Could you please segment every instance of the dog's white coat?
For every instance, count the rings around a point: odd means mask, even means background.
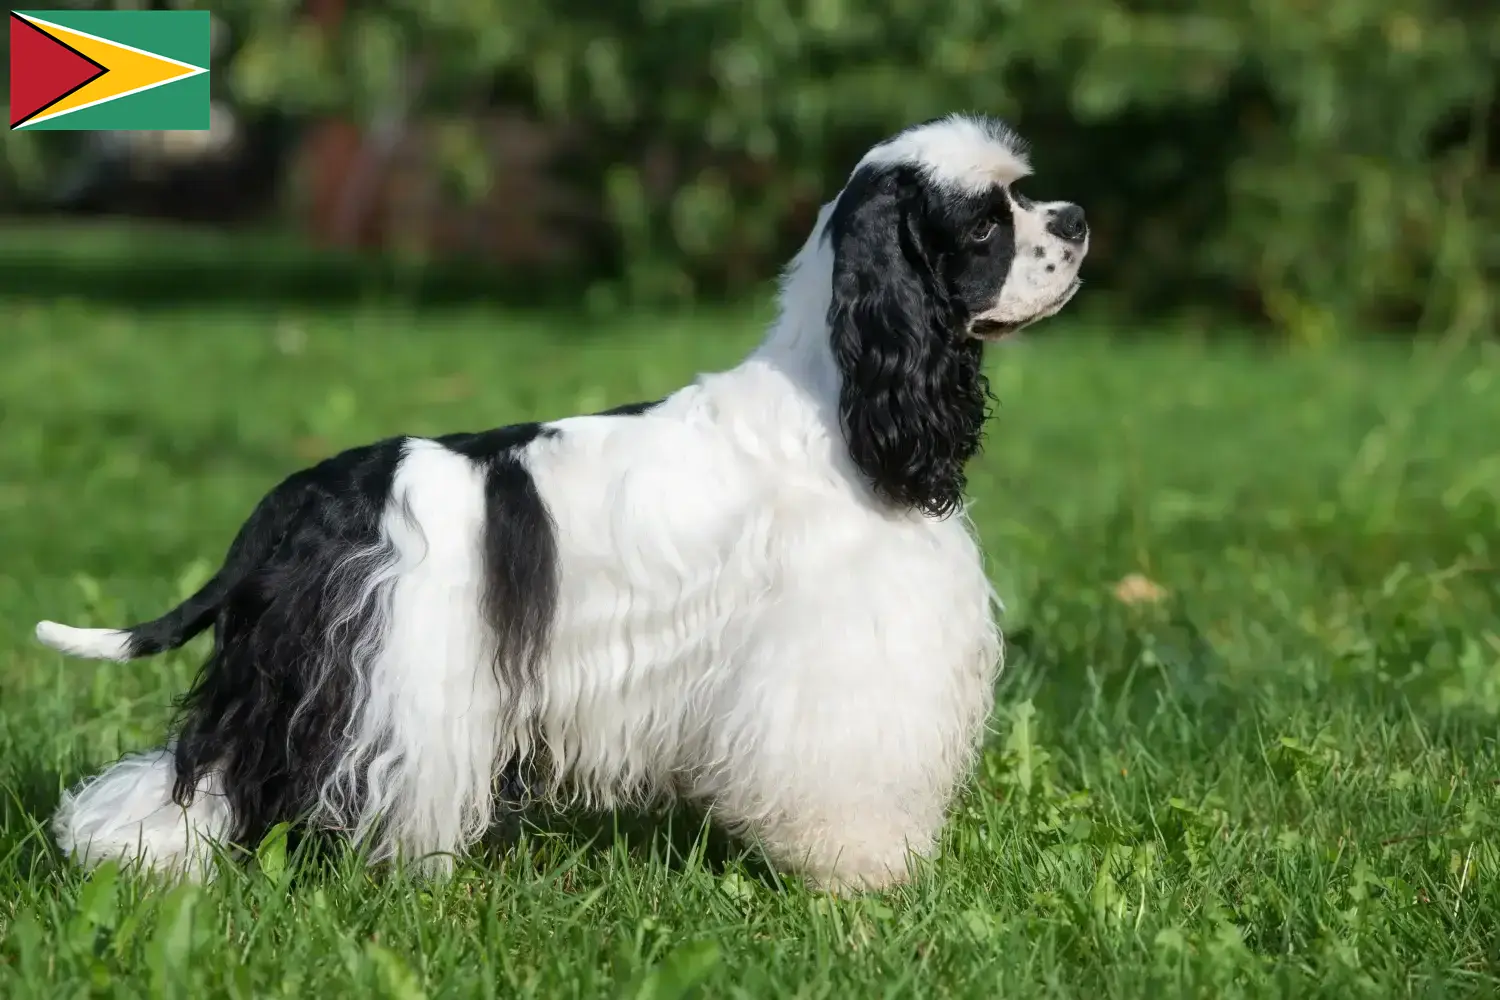
[[[396,555],[375,572],[352,575],[383,611],[380,635],[361,637],[361,713],[347,734],[347,755],[323,794],[316,820],[363,838],[376,855],[439,859],[472,845],[490,819],[492,783],[508,759],[533,757],[551,768],[541,776],[552,799],[608,809],[669,793],[706,802],[721,822],[761,843],[776,863],[825,886],[882,886],[906,877],[910,852],[931,854],[952,794],[977,751],[1001,655],[995,599],[966,517],[935,519],[878,505],[848,458],[837,420],[838,381],[826,330],[833,252],[820,237],[830,204],[782,279],[780,314],[760,347],[733,370],[704,376],[643,416],[569,418],[527,447],[523,460],[557,524],[561,573],[558,621],[538,687],[506,691],[493,668],[480,604],[483,479],[475,464],[429,440],[409,441],[382,528]],[[185,814],[169,803],[170,759],[159,753],[126,758],[66,799],[53,827],[63,848],[81,861],[141,853],[155,866],[200,871],[209,857],[206,840],[228,827],[221,799],[201,794]],[[902,141],[948,150],[942,162],[1021,170],[1019,154],[975,130],[958,129]],[[113,634],[46,625],[37,635],[54,647],[93,656],[119,652]]]
[[[162,872],[196,879],[211,875],[215,849],[231,827],[231,813],[216,776],[205,777],[191,806],[185,809],[172,802],[172,790],[175,779],[171,747],[127,755],[79,787],[63,795],[51,826],[60,846],[80,864],[91,866],[110,859],[133,861]]]
[[[996,187],[1009,185],[1032,174],[1026,143],[1014,132],[985,125],[963,115],[951,115],[928,126],[906,130],[875,146],[862,159],[860,165],[879,164],[917,164],[930,181],[966,193],[983,193]]]
[[[396,554],[372,572],[350,574],[365,588],[349,605],[373,601],[383,610],[381,631],[359,646],[359,713],[346,737],[346,748],[312,818],[318,825],[347,831],[382,860],[400,846],[432,868],[446,865],[447,856],[421,857],[431,852],[453,852],[479,838],[491,817],[491,788],[504,695],[497,683],[489,631],[480,612],[484,578],[481,540],[485,522],[484,476],[477,464],[426,439],[408,440],[383,518],[382,534]]]

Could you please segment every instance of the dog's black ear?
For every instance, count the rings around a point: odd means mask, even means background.
[[[945,234],[934,222],[923,183],[909,168],[861,169],[850,179],[828,221],[826,235],[834,249],[832,299],[828,316],[833,356],[841,376],[840,419],[850,455],[878,495],[898,505],[915,508],[931,516],[945,516],[960,507],[965,483],[964,466],[978,449],[990,397],[982,366],[982,342],[965,335],[962,316],[942,276]]]

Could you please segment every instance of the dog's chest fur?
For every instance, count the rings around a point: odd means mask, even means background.
[[[880,505],[861,488],[853,471],[830,461],[839,444],[809,411],[799,422],[788,411],[802,404],[787,399],[773,422],[738,409],[735,380],[722,377],[686,391],[646,415],[572,419],[550,425],[560,433],[533,444],[527,461],[560,526],[561,601],[547,668],[548,690],[534,718],[538,746],[546,747],[559,793],[607,805],[668,790],[661,783],[713,784],[713,760],[735,752],[723,742],[760,697],[786,697],[804,688],[859,686],[860,697],[880,699],[884,685],[893,704],[931,702],[935,729],[965,735],[985,711],[999,649],[990,584],[965,517],[937,519]],[[770,395],[759,385],[754,397],[763,406]]]

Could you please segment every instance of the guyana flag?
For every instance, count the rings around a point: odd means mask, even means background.
[[[210,102],[209,82],[210,16],[207,11],[11,11],[10,16],[10,128],[72,130],[208,130]]]

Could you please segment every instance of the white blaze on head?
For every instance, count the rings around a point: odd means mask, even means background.
[[[999,122],[955,114],[907,129],[870,150],[857,166],[908,164],[917,167],[929,182],[965,193],[982,193],[996,186],[1007,186],[1031,174],[1027,143],[1012,130]]]

